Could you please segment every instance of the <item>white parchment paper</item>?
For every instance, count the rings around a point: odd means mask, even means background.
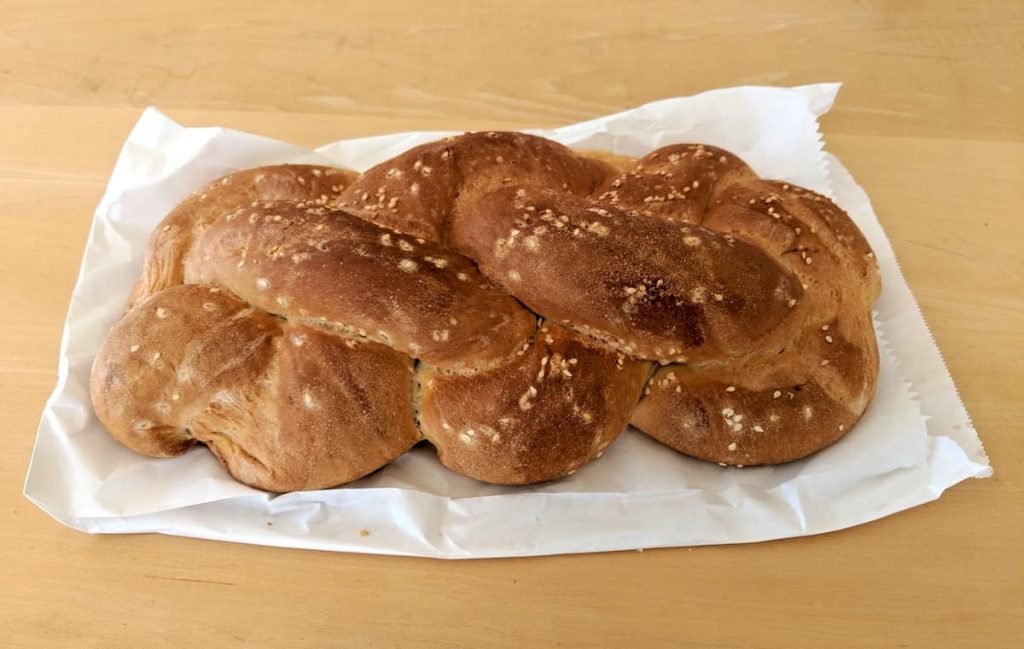
[[[853,216],[872,244],[881,265],[884,289],[876,307],[875,322],[882,346],[878,394],[862,421],[839,443],[807,459],[778,467],[726,468],[684,457],[629,429],[599,460],[556,483],[518,488],[487,486],[443,469],[431,450],[419,447],[368,478],[338,489],[271,495],[234,482],[203,447],[173,459],[151,459],[133,453],[110,438],[94,416],[88,397],[89,369],[102,338],[117,318],[141,265],[146,240],[157,222],[195,187],[243,167],[284,162],[319,162],[360,170],[447,132],[408,133],[337,142],[312,152],[274,140],[220,128],[183,128],[153,108],[146,110],[126,142],[96,213],[64,330],[57,387],[45,407],[25,487],[26,496],[60,522],[88,532],[152,532],[289,547],[455,558],[517,556],[756,541],[832,531],[870,521],[938,498],[945,489],[967,478],[991,476],[989,462],[865,193],[836,158],[824,152],[816,118],[832,107],[839,85],[823,84],[788,89],[753,87],[733,88],[651,103],[632,110],[557,129],[532,131],[575,147],[639,156],[657,147],[675,142],[702,142],[726,148],[744,158],[760,175],[809,187],[832,196]]]

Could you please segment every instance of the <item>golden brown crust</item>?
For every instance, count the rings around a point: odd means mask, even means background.
[[[285,317],[321,319],[439,366],[459,369],[484,365],[507,356],[535,330],[536,318],[505,293],[494,288],[471,261],[446,248],[386,229],[345,213],[319,206],[301,207],[288,201],[259,202],[230,213],[210,226],[187,259],[185,278],[188,282],[221,285],[262,310]]]
[[[847,215],[825,197],[785,183],[746,178],[746,174],[721,174],[707,195],[701,223],[754,245],[777,258],[805,288],[800,334],[777,351],[767,346],[725,365],[704,368],[670,367],[655,373],[631,422],[658,440],[682,452],[721,463],[747,465],[779,463],[799,459],[840,439],[862,415],[874,393],[878,369],[878,354],[870,313],[880,287],[877,268],[868,244]],[[694,157],[725,165],[729,155],[711,147],[688,148],[673,178],[684,182],[695,170]]]
[[[142,273],[128,301],[128,307],[168,287],[182,284],[183,261],[193,244],[208,226],[223,215],[259,200],[287,200],[333,206],[338,202],[340,193],[358,176],[354,172],[328,167],[312,165],[278,165],[252,168],[224,176],[193,192],[173,209],[161,222],[153,233],[147,247],[146,258]]]
[[[412,387],[413,366],[410,358],[381,345],[344,336],[335,332],[301,324],[285,324],[275,342],[277,363],[255,384],[259,387],[244,400],[216,396],[192,421],[189,428],[197,440],[206,443],[236,477],[247,484],[278,492],[331,487],[364,477],[408,450],[420,439],[409,397]]]
[[[602,340],[622,352],[645,360],[698,363],[720,361],[770,345],[778,347],[797,332],[802,312],[794,308],[800,301],[802,288],[786,270],[753,245],[699,226],[675,223],[548,190],[506,188],[486,195],[453,221],[452,246],[479,262],[482,271],[537,313]]]
[[[845,316],[810,330],[781,354],[772,356],[762,354],[714,369],[673,366],[659,369],[647,384],[646,395],[633,414],[631,423],[668,446],[692,456],[716,462],[738,465],[774,464],[799,459],[835,442],[853,426],[873,396],[878,360],[874,338],[864,339],[862,334],[871,322]]]
[[[91,387],[97,413],[116,439],[145,454],[167,456],[204,442],[240,481],[276,491],[337,485],[374,471],[413,445],[423,431],[448,467],[480,480],[520,485],[564,476],[600,455],[631,419],[633,424],[676,450],[715,462],[746,465],[789,461],[814,452],[844,435],[863,413],[874,391],[879,360],[869,311],[879,289],[877,266],[866,242],[849,217],[823,196],[759,177],[739,159],[713,146],[681,144],[664,147],[637,161],[616,157],[589,158],[544,139],[517,133],[473,133],[419,146],[359,175],[322,167],[269,167],[239,172],[197,191],[168,215],[152,238],[131,310],[109,335],[96,360]]]
[[[408,450],[419,438],[408,396],[411,390],[412,361],[386,347],[302,325],[289,325],[215,288],[179,284],[136,305],[112,330],[101,348],[93,365],[91,391],[97,414],[111,435],[133,450],[160,458],[181,454],[197,441],[205,443],[241,482],[276,492],[334,486],[368,474]]]
[[[579,467],[602,454],[624,429],[649,372],[650,364],[632,360],[556,325],[545,325],[506,365],[471,376],[452,375],[421,365],[419,376],[422,394],[419,421],[424,436],[436,446],[442,463],[457,472],[486,482],[505,484],[528,484],[558,478],[575,472]]]
[[[193,439],[185,430],[197,405],[209,394],[250,385],[251,377],[264,375],[274,356],[272,340],[280,330],[274,318],[226,295],[222,290],[180,285],[165,290],[137,304],[112,329],[103,343],[93,364],[90,388],[97,415],[112,435],[133,450],[156,456],[176,456],[193,444]]]
[[[578,155],[562,145],[543,138],[520,133],[488,132],[466,134],[418,146],[367,171],[343,193],[339,205],[369,220],[402,232],[434,242],[445,242],[452,217],[466,205],[473,205],[478,197],[500,187],[525,186],[556,189],[575,195],[586,195],[614,173],[614,168],[603,162]]]

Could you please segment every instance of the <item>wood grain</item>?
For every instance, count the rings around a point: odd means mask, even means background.
[[[1024,123],[1024,33],[1021,3],[777,2],[771,8],[731,0],[708,7],[669,2],[476,3],[460,0],[425,3],[179,3],[0,3],[0,294],[6,307],[0,337],[0,539],[0,647],[823,647],[1012,647],[1024,633],[1024,425],[1024,253]],[[91,215],[124,138],[144,105],[154,103],[189,125],[219,124],[312,145],[343,137],[414,128],[515,128],[558,124],[668,96],[742,83],[793,84],[833,79],[846,81],[835,112],[825,120],[826,139],[870,194],[996,467],[996,478],[958,485],[936,502],[861,527],[817,537],[750,545],[508,560],[453,562],[293,551],[156,536],[90,536],[63,528],[20,496],[38,416],[54,382],[60,333]]]
[[[663,97],[699,92],[714,86],[753,84],[791,85],[835,79],[849,82],[830,124],[836,130],[888,134],[1021,140],[1024,128],[1018,112],[1022,75],[1024,5],[1018,2],[855,2],[787,0],[765,8],[740,0],[709,3],[699,8],[687,3],[646,0],[629,4],[603,1],[479,3],[466,0],[367,2],[235,2],[207,3],[186,0],[176,3],[101,2],[71,3],[5,2],[0,38],[0,102],[10,104],[136,106],[155,104],[168,108],[266,110],[358,116],[387,114],[414,123],[437,118],[566,122]]]

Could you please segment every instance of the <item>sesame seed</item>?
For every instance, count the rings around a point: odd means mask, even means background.
[[[529,402],[530,395],[528,393],[524,393],[520,398],[518,402],[519,408],[524,411],[527,411],[533,407],[533,404]]]
[[[167,317],[169,315],[169,311],[166,308],[158,307],[155,312],[157,317],[162,319]]]
[[[441,330],[436,330],[432,331],[432,336],[433,340],[440,342],[448,341],[450,333],[448,329],[443,329]]]
[[[724,390],[727,392],[735,392],[736,390],[735,386],[729,386]]]
[[[140,346],[137,344],[135,344],[130,347],[130,351],[133,353],[139,350]]]
[[[737,448],[737,442],[733,442],[728,445],[727,449],[730,451],[735,451]]]
[[[756,432],[764,432],[764,428],[760,425],[754,425],[752,429]]]
[[[269,286],[269,281],[265,278],[257,278],[255,283],[258,290],[266,290]]]
[[[773,392],[773,399],[778,399],[780,396],[781,398],[781,391],[777,390]]]
[[[826,342],[830,344],[833,343],[833,339],[830,335],[826,335],[825,338]]]
[[[398,266],[402,271],[410,273],[414,272],[418,269],[418,265],[415,261],[408,259],[403,259],[399,262]]]

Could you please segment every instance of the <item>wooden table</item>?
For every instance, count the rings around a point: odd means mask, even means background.
[[[0,292],[6,310],[0,336],[0,566],[0,646],[9,647],[704,647],[1010,647],[1024,636],[1024,425],[1024,218],[1024,34],[1021,3],[782,2],[768,9],[736,1],[700,4],[521,1],[502,5],[462,0],[303,4],[252,2],[214,8],[197,0],[180,0],[158,10],[149,3],[0,3]],[[54,383],[59,336],[92,212],[123,140],[144,106],[155,103],[186,125],[222,124],[310,145],[343,137],[414,128],[512,128],[560,124],[669,96],[736,84],[796,84],[822,80],[846,81],[837,108],[823,121],[828,143],[870,193],[996,468],[996,478],[959,485],[934,503],[855,529],[818,537],[752,545],[509,560],[451,562],[295,551],[157,536],[91,536],[63,528],[22,498],[21,488],[40,411]]]

